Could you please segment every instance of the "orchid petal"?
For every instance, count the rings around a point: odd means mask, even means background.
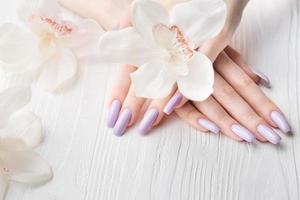
[[[198,47],[205,41],[214,37],[219,33],[224,26],[226,17],[226,5],[224,0],[193,0],[188,2],[179,4],[175,6],[172,10],[170,15],[172,24],[179,26],[190,40]]]
[[[158,48],[153,48],[136,32],[134,28],[128,28],[118,31],[107,32],[101,37],[99,45],[100,51],[100,58],[102,62],[115,63],[129,64],[139,66],[149,61],[162,57],[162,50]]]
[[[45,16],[57,19],[59,19],[63,16],[60,15],[62,14],[61,9],[59,5],[56,0],[25,0],[27,1],[22,1],[18,9],[18,13],[19,19],[27,24],[29,19],[34,15],[38,15]]]
[[[39,54],[38,39],[31,33],[24,30],[18,26],[10,23],[5,23],[0,28],[0,66],[4,71],[8,73],[19,72],[23,72],[29,69],[36,67],[39,63],[40,59]]]
[[[20,139],[25,145],[27,149],[32,148],[34,148],[40,144],[42,140],[42,125],[40,120],[34,113],[27,111],[28,112],[22,111],[24,112],[18,112],[12,115],[6,127],[0,130],[0,135],[5,137],[6,138],[2,140],[9,139],[13,140],[13,138]],[[0,147],[1,145],[1,139],[0,141]],[[14,145],[17,146],[21,146],[19,145]]]
[[[9,182],[8,184],[8,181],[7,177],[5,177],[2,173],[1,171],[0,173],[0,199],[3,200],[4,200],[7,192]]]
[[[31,96],[31,88],[29,87],[21,88],[17,87],[15,88],[11,88],[7,89],[0,93],[0,111],[1,109],[0,116],[0,127],[3,127],[7,122],[12,114],[23,107],[30,102]]]
[[[214,72],[213,68],[212,63],[206,56],[202,54],[197,52],[196,54],[196,51],[194,55],[192,58],[188,63],[189,70],[189,74],[186,76],[179,76],[177,80],[178,87],[180,92],[186,97],[191,100],[198,101],[202,101],[209,97],[213,92],[214,76]]]
[[[6,175],[13,181],[22,183],[37,184],[43,183],[50,180],[53,175],[51,168],[47,162],[37,154],[31,151],[5,151],[0,153],[1,161],[1,166],[5,166],[8,170]]]
[[[169,50],[173,48],[174,48],[174,44],[176,41],[176,34],[169,29],[170,28],[163,24],[158,24],[153,27],[153,35],[156,42],[161,48],[164,48]]]
[[[161,61],[152,61],[154,62],[147,63],[141,66],[138,70],[131,74],[131,78],[136,94],[136,96],[147,98],[157,99],[158,98],[163,98],[170,94],[174,85],[175,85],[176,80],[174,75],[173,74],[168,72],[165,67],[165,63]]]
[[[23,151],[27,149],[28,149],[28,148],[25,143],[21,138],[4,138],[0,137],[0,151]],[[2,134],[1,135],[2,137]]]
[[[73,50],[78,58],[98,53],[97,48],[98,50],[98,43],[95,41],[98,41],[101,35],[104,34],[104,31],[99,24],[95,21],[91,19],[81,19],[73,23],[77,25],[71,33],[70,36],[62,38],[62,40],[65,40],[67,44],[66,45]]]
[[[75,77],[77,70],[77,63],[76,58],[72,52],[70,50],[61,48],[57,48],[57,51],[44,63],[43,68],[40,75],[39,76],[37,81],[37,85],[41,88],[49,92],[53,92],[61,88],[72,81]]]
[[[133,26],[140,34],[143,38],[150,41],[150,42],[154,42],[153,37],[152,29],[155,25],[159,24],[163,24],[169,26],[170,22],[169,16],[167,10],[161,5],[151,0],[135,0],[132,4],[132,22]]]

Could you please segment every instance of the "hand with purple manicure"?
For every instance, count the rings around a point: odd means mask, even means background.
[[[142,135],[148,134],[152,129],[160,124],[163,118],[175,112],[179,117],[195,128],[203,132],[210,132],[214,134],[221,133],[237,141],[245,141],[250,143],[257,140],[274,144],[280,143],[281,138],[273,129],[278,129],[287,134],[292,131],[290,126],[282,111],[265,95],[259,87],[259,84],[268,88],[271,86],[270,81],[267,76],[255,69],[251,68],[245,63],[240,54],[228,45],[240,21],[244,8],[247,4],[248,0],[235,1],[233,0],[225,0],[228,9],[228,13],[224,28],[216,37],[203,44],[198,50],[214,61],[215,76],[214,93],[207,99],[201,102],[197,102],[189,101],[178,92],[176,87],[174,87],[172,93],[165,98],[152,100],[136,97],[133,86],[131,85],[130,74],[137,69],[133,66],[121,66],[118,71],[115,83],[112,88],[112,93],[108,103],[108,120],[107,124],[109,128],[113,128],[113,131],[116,136],[121,136],[125,133],[127,129],[135,124],[141,119],[139,123],[139,130]],[[65,5],[83,16],[95,18],[105,27],[109,27],[115,30],[130,26],[130,19],[129,15],[125,15],[117,25],[107,25],[106,19],[111,19],[111,13],[119,14],[115,12],[106,12],[109,16],[101,18],[96,5],[86,9],[96,11],[94,12],[87,12],[81,7],[87,3],[81,0],[76,0],[83,3],[74,4],[74,0],[60,0]],[[171,6],[170,2],[181,2],[187,0],[171,0],[164,4],[169,7]],[[141,110],[146,107],[145,113]],[[113,24],[118,17],[115,17]],[[161,3],[166,1],[158,1]]]

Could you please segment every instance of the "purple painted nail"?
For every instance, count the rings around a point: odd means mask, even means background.
[[[213,133],[218,134],[219,134],[220,130],[220,128],[214,123],[206,119],[199,119],[198,121],[198,125],[199,124],[205,128]]]
[[[145,115],[139,126],[139,130],[142,135],[146,135],[151,129],[153,124],[156,120],[159,114],[158,110],[156,108],[152,108],[148,110]]]
[[[178,94],[172,97],[169,101],[165,107],[163,111],[164,111],[165,114],[170,115],[174,110],[179,103],[180,105],[181,100],[183,99],[183,95],[179,93]]]
[[[286,134],[291,132],[291,127],[288,122],[285,116],[281,113],[277,111],[273,111],[271,114],[271,118],[274,123],[279,127],[282,132],[286,133]]]
[[[262,124],[261,124],[257,127],[257,131],[270,142],[273,144],[277,144],[280,143],[281,139],[281,137],[270,127],[266,125]]]
[[[265,87],[270,88],[271,88],[271,84],[269,78],[263,73],[259,71],[252,68],[250,68],[252,72],[258,76],[259,76],[260,80],[259,83]]]
[[[250,143],[255,141],[256,138],[255,137],[249,130],[242,126],[237,124],[235,124],[231,126],[232,131],[237,135],[239,136],[246,141]]]
[[[127,108],[123,110],[120,115],[114,127],[113,131],[116,136],[122,136],[124,133],[131,119],[132,115],[131,109]]]
[[[118,118],[119,113],[121,109],[121,102],[118,100],[114,100],[111,104],[109,110],[108,109],[107,123],[107,127],[109,128],[113,128]]]

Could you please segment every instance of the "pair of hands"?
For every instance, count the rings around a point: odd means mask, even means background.
[[[129,74],[135,71],[137,67],[131,66],[122,66],[119,70],[115,83],[112,89],[112,94],[109,102],[108,123],[108,127],[113,128],[115,135],[119,136],[123,135],[127,128],[133,125],[142,118],[138,128],[142,134],[146,134],[154,127],[158,125],[166,114],[169,115],[174,111],[184,120],[192,126],[202,131],[210,131],[217,134],[221,132],[234,140],[252,142],[256,139],[260,141],[268,141],[274,144],[279,144],[281,137],[272,128],[278,128],[285,133],[289,133],[291,129],[285,117],[278,107],[269,99],[263,93],[256,83],[261,83],[268,87],[270,84],[268,78],[261,73],[247,67],[238,52],[230,47],[226,47],[230,40],[241,18],[243,9],[248,1],[234,1],[228,0],[227,4],[228,8],[227,20],[223,29],[218,36],[205,43],[199,50],[210,58],[214,62],[215,74],[214,94],[203,102],[193,102],[186,99],[174,88],[172,93],[167,97],[163,99],[147,100],[143,98],[136,97],[133,87],[131,83]],[[126,16],[120,25],[124,27],[130,23]]]

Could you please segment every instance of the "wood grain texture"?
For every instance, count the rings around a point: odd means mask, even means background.
[[[106,115],[105,100],[110,91],[111,75],[115,67],[89,62],[82,63],[76,85],[66,93],[53,96],[34,88],[34,94],[31,105],[33,111],[43,119],[45,142],[38,148],[38,152],[46,158],[52,165],[55,176],[51,183],[38,187],[25,186],[13,183],[10,188],[6,200],[154,200],[296,200],[300,199],[300,123],[300,71],[299,67],[300,61],[300,0],[252,0],[245,12],[245,16],[233,42],[235,47],[239,49],[250,65],[269,75],[273,86],[273,90],[264,90],[282,109],[288,117],[294,129],[294,137],[283,136],[282,146],[278,147],[266,144],[249,145],[235,142],[223,136],[217,137],[211,134],[204,134],[192,129],[174,116],[147,137],[140,137],[134,127],[123,138],[116,138],[106,126]],[[14,10],[18,0],[0,2],[0,22],[15,20]]]

